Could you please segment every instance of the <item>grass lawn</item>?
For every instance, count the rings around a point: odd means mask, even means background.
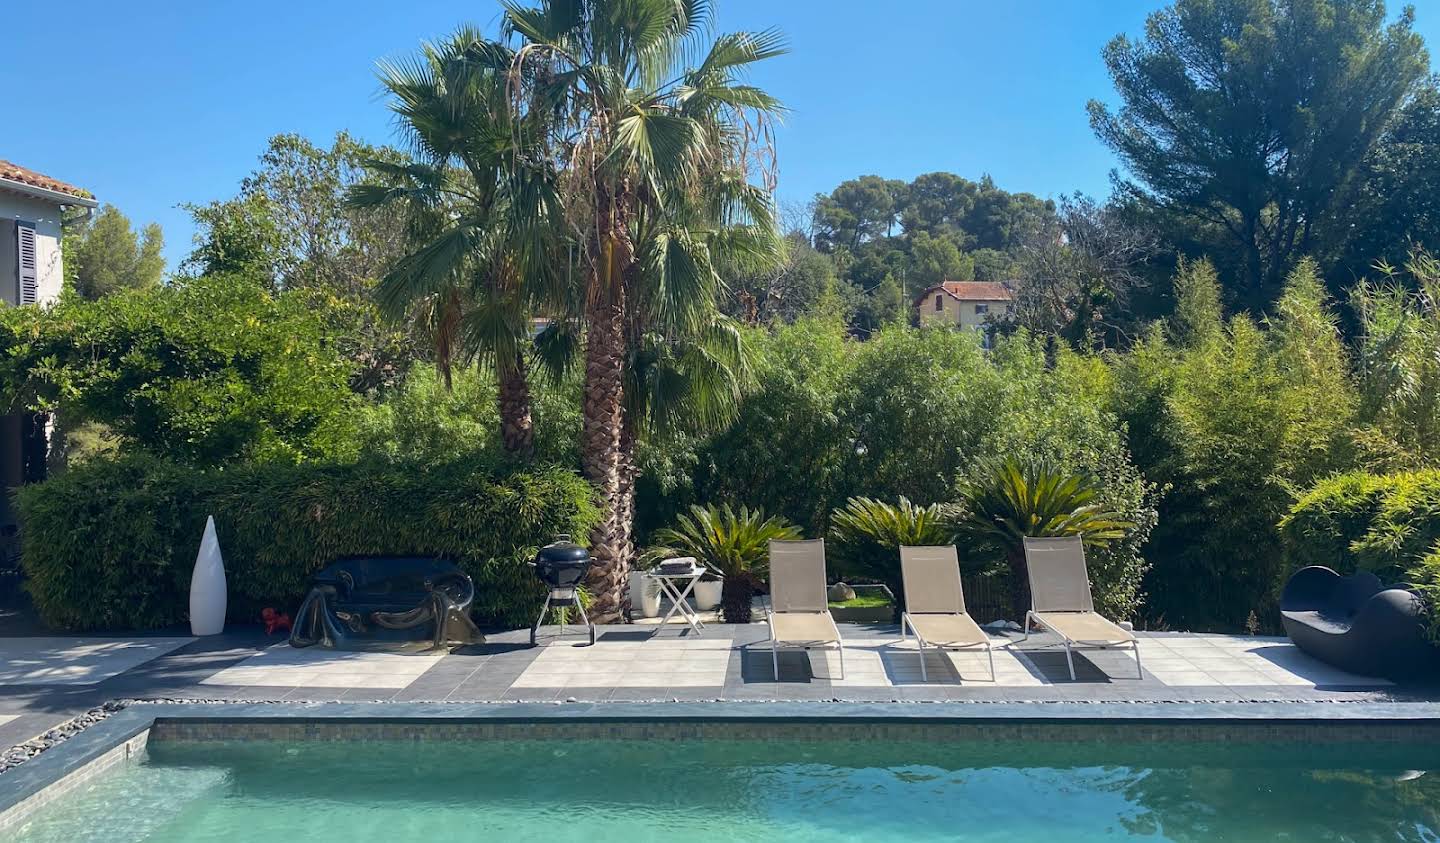
[[[892,605],[891,597],[883,593],[858,593],[855,597],[846,601],[830,601],[828,605],[832,608],[872,608]]]

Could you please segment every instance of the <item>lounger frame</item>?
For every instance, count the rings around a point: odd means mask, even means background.
[[[928,641],[913,622],[911,609],[917,607],[923,610],[912,613],[917,616],[968,616],[965,607],[957,554],[953,545],[939,546],[903,546],[899,548],[907,610],[901,614],[901,641],[907,640],[907,632],[914,635],[918,646],[922,681],[928,682],[925,651],[927,647],[943,652],[947,650],[962,652],[983,648],[988,658],[991,683],[995,681],[995,670],[992,643],[986,635],[986,641],[969,644],[947,646],[943,643]],[[944,580],[935,594],[912,593],[913,577],[906,576],[908,569],[938,564],[945,571]],[[953,582],[948,579],[952,568],[954,578]],[[927,611],[933,606],[935,611]]]
[[[771,592],[769,596],[769,610],[766,617],[772,654],[772,667],[775,680],[779,682],[778,653],[780,649],[797,649],[807,651],[814,649],[829,650],[832,644],[838,652],[840,665],[840,681],[845,678],[844,648],[837,624],[829,613],[826,586],[824,539],[797,541],[771,540],[770,545],[770,564]],[[776,615],[788,613],[823,615],[834,631],[835,641],[829,641],[778,640],[774,622]],[[782,585],[777,579],[776,569],[788,566],[807,566],[812,569],[807,572],[796,572],[794,577],[797,582]],[[813,579],[818,572],[818,602],[808,585],[801,587],[797,581],[807,575]],[[777,591],[789,589],[784,608],[776,608]]]
[[[1024,549],[1027,559],[1027,573],[1030,582],[1032,607],[1025,615],[1024,640],[1028,641],[1033,623],[1059,636],[1065,649],[1068,670],[1072,681],[1076,679],[1072,651],[1080,648],[1102,650],[1132,648],[1135,657],[1138,678],[1144,679],[1137,637],[1095,612],[1090,588],[1082,538],[1078,536],[1050,538],[1024,538]],[[1043,619],[1044,614],[1071,614],[1083,617],[1097,617],[1128,637],[1127,641],[1102,642],[1074,639]],[[1047,565],[1048,569],[1043,575],[1036,577],[1036,559],[1031,555],[1038,552],[1054,557]]]

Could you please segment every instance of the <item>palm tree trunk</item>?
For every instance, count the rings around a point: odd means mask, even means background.
[[[523,358],[518,353],[514,362],[508,366],[497,366],[498,392],[497,398],[503,446],[508,452],[529,458],[534,452],[534,435],[531,404],[528,379]]]
[[[622,233],[616,237],[613,228],[601,238],[604,245],[598,248],[585,309],[586,321],[585,368],[581,454],[583,474],[596,487],[606,514],[590,535],[590,548],[593,562],[588,581],[593,598],[591,617],[598,622],[612,622],[622,618],[628,596],[629,557],[626,553],[628,530],[621,527],[621,460],[623,377],[625,358],[625,291],[620,275],[629,264],[629,243]]]
[[[635,510],[635,491],[639,470],[635,456],[637,437],[634,420],[626,414],[622,419],[618,471],[618,487],[615,507],[616,517],[616,539],[619,543],[624,559],[634,559],[633,529]]]

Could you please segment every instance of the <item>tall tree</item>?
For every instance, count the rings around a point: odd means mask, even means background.
[[[559,211],[553,169],[542,147],[545,128],[516,122],[510,87],[515,55],[508,47],[465,27],[444,41],[426,46],[416,61],[384,65],[380,76],[413,149],[414,160],[400,165],[377,160],[370,164],[389,185],[361,185],[351,191],[351,206],[408,208],[414,247],[383,278],[375,294],[391,315],[408,314],[419,301],[430,317],[447,386],[451,357],[476,358],[495,369],[502,439],[507,451],[528,455],[533,449],[533,426],[526,354],[532,312],[543,305],[559,250],[552,235]],[[547,109],[531,109],[522,113],[529,122],[548,119]]]
[[[607,506],[607,516],[591,536],[595,614],[606,620],[622,614],[627,587],[631,528],[626,486],[626,448],[633,445],[625,413],[628,361],[645,334],[694,335],[713,322],[721,282],[719,272],[729,262],[777,260],[780,253],[770,192],[746,178],[751,168],[769,153],[766,116],[780,110],[778,100],[736,78],[752,64],[784,52],[783,39],[775,32],[722,34],[707,45],[710,4],[694,0],[548,0],[533,9],[506,2],[505,28],[519,38],[517,75],[533,84],[514,101],[560,115],[550,139],[565,168],[561,181],[568,204],[568,220],[580,239],[585,329],[582,466]]]
[[[66,230],[65,243],[67,251],[65,268],[71,286],[78,295],[87,300],[95,300],[122,289],[149,289],[159,285],[164,271],[163,236],[160,226],[154,222],[146,225],[138,237],[127,217],[114,205],[105,205],[94,217]]]
[[[816,196],[814,213],[817,244],[822,250],[827,251],[843,248],[855,251],[865,242],[894,234],[906,188],[905,182],[884,179],[875,175],[867,175],[840,184],[829,196]]]
[[[1339,262],[1329,274],[1335,288],[1347,287],[1370,272],[1380,260],[1396,267],[1405,264],[1414,249],[1440,250],[1440,80],[1431,79],[1399,113],[1364,164],[1362,175],[1363,187],[1350,213],[1348,239],[1336,245],[1344,248]]]
[[[1134,327],[1128,304],[1132,290],[1147,283],[1141,270],[1157,249],[1148,231],[1129,224],[1114,207],[1102,205],[1080,194],[1060,200],[1058,213],[1053,223],[1042,226],[1033,233],[1022,254],[1017,309],[1020,324],[1039,334],[1057,333],[1073,343],[1110,347],[1127,342]]]
[[[1407,8],[1388,25],[1383,0],[1180,0],[1149,16],[1143,38],[1115,37],[1103,54],[1120,100],[1118,111],[1095,99],[1089,105],[1092,126],[1101,140],[1115,150],[1134,180],[1123,183],[1124,190],[1153,208],[1200,229],[1210,252],[1238,251],[1234,292],[1237,305],[1259,312],[1274,301],[1291,266],[1334,232],[1358,189],[1357,171],[1395,114],[1425,76],[1428,60],[1421,38],[1412,31],[1413,10]]]

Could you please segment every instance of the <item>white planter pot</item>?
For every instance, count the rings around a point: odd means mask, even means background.
[[[658,581],[647,577],[642,572],[631,572],[629,579],[631,610],[633,615],[648,618],[660,616],[660,587]]]
[[[207,521],[192,575],[189,604],[189,612],[192,635],[199,636],[215,635],[223,632],[227,605],[227,588],[222,557],[215,529],[214,518],[210,516]]]
[[[712,610],[719,606],[722,599],[723,581],[703,581],[696,583],[692,593],[697,610],[704,611]]]

